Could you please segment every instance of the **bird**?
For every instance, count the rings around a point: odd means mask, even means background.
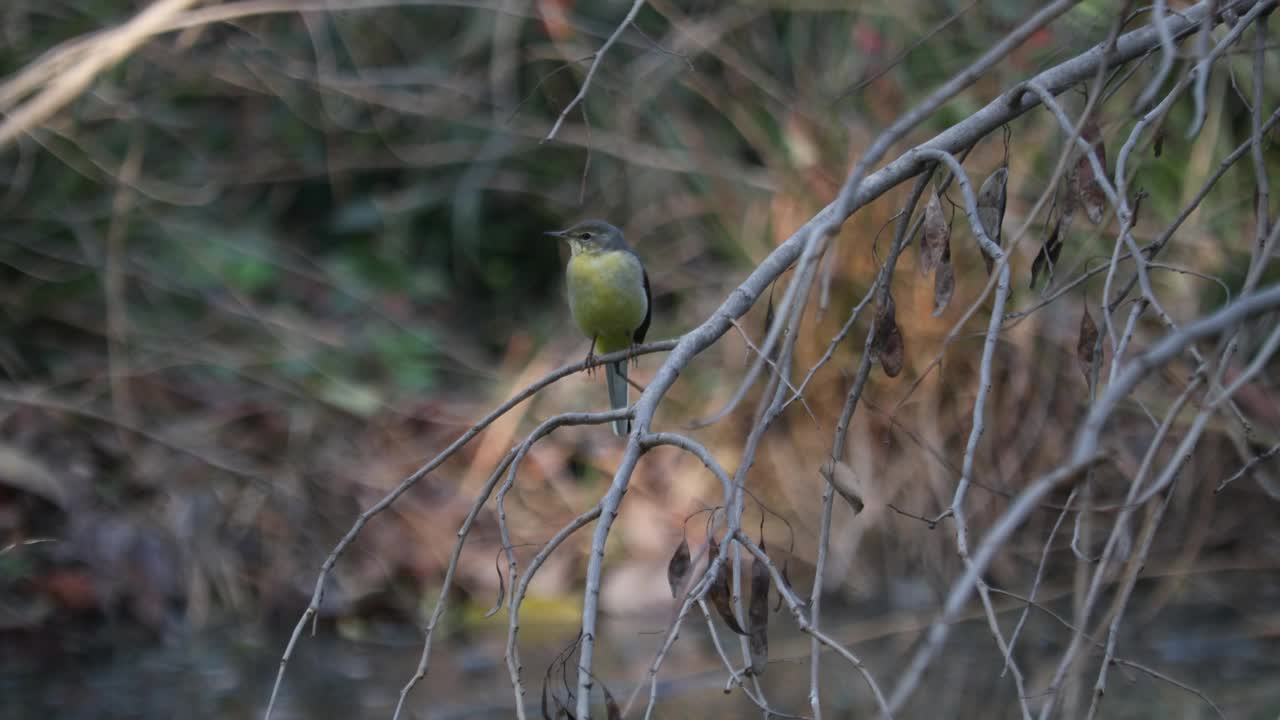
[[[592,342],[587,355],[588,368],[597,353],[606,354],[627,349],[643,342],[650,325],[652,305],[649,279],[640,258],[627,243],[621,230],[602,220],[584,220],[567,229],[544,233],[568,242],[571,253],[566,270],[569,307],[576,325]],[[610,363],[605,370],[610,406],[614,410],[628,407],[628,362],[624,360]],[[612,422],[615,435],[626,436],[631,430],[630,418],[622,418]]]

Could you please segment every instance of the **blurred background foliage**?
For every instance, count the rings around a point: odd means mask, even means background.
[[[651,338],[673,337],[703,320],[768,252],[829,200],[874,135],[1021,20],[1026,2],[724,3],[652,0],[604,60],[587,96],[552,142],[542,141],[629,3],[573,0],[430,2],[386,1],[339,7],[297,2],[302,11],[251,12],[253,3],[202,3],[245,13],[164,33],[98,79],[79,100],[0,154],[0,545],[11,546],[0,558],[0,632],[32,640],[78,628],[92,638],[105,617],[162,635],[223,622],[291,621],[307,602],[318,565],[359,512],[519,387],[586,352],[563,303],[563,251],[539,233],[598,215],[623,227],[649,268],[656,300]],[[933,516],[949,501],[968,424],[985,308],[966,324],[939,369],[924,373],[987,278],[963,218],[953,223],[958,292],[946,314],[931,318],[932,292],[908,251],[893,286],[909,361],[895,381],[877,373],[852,429],[850,463],[864,483],[869,511],[858,520],[838,509],[829,588],[864,607],[928,613],[959,563],[945,535],[886,507]],[[359,638],[369,617],[414,623],[433,599],[459,522],[496,460],[540,419],[566,409],[603,407],[603,382],[574,375],[517,409],[375,520],[340,564],[321,617]],[[1028,477],[1059,459],[1087,395],[1073,353],[1082,301],[1100,297],[1100,277],[1012,326],[1001,345],[978,522]],[[1276,406],[1270,380],[1250,386],[1255,436],[1245,442],[1224,427],[1191,462],[1195,476],[1169,523],[1189,533],[1154,555],[1183,573],[1209,547],[1238,564],[1261,563],[1275,593],[1275,505],[1251,484],[1219,499],[1205,494],[1250,446],[1274,443]],[[665,588],[652,587],[689,513],[717,500],[719,488],[695,461],[657,450],[642,462],[618,525],[605,606],[616,613],[666,608]],[[811,562],[822,486],[817,473],[863,341],[856,330],[767,439],[748,486],[796,525],[798,566]],[[1153,239],[1250,128],[1241,88],[1252,87],[1250,57],[1238,55],[1212,76],[1207,129],[1188,143],[1189,101],[1170,114],[1162,155],[1141,151],[1136,185],[1148,193],[1137,235]],[[537,446],[508,506],[518,542],[538,542],[595,499],[616,466],[620,445],[601,428],[566,428]],[[796,367],[812,366],[868,286],[890,240],[882,230],[906,197],[902,187],[851,218],[830,257],[831,283],[808,317]],[[1162,258],[1239,286],[1251,248],[1253,170],[1245,161],[1229,171]],[[910,136],[917,142],[966,117],[1009,86],[1106,38],[1115,3],[1085,2],[1024,45]],[[123,0],[8,0],[0,10],[0,76],[10,77],[63,42],[127,20],[145,4]],[[977,182],[1007,159],[1011,169],[1008,227],[1018,227],[1050,178],[1063,144],[1054,120],[1037,110],[977,145],[965,162]],[[682,425],[725,405],[751,356],[733,332],[691,365],[659,413],[659,423]],[[1014,311],[1028,308],[1110,254],[1115,221],[1096,228],[1079,219],[1049,288],[1028,289],[1029,268],[1046,232],[1043,214],[1014,252]],[[496,519],[486,511],[462,558],[457,628],[506,622],[478,619],[495,594]],[[572,623],[587,538],[579,537],[542,571],[537,618]],[[1225,300],[1219,283],[1184,273],[1157,276],[1171,311],[1186,320]],[[1101,106],[1102,136],[1118,145],[1150,70],[1145,65]],[[697,433],[732,470],[754,405],[751,399],[725,421]],[[992,572],[1021,577],[1040,552],[1034,541],[1011,552]],[[1137,405],[1116,433],[1139,450],[1151,431]],[[1141,398],[1158,412],[1184,368],[1174,368]],[[759,340],[766,310],[761,302],[740,329]],[[1043,539],[1055,515],[1042,513],[1027,537]],[[1084,88],[1062,98],[1075,113],[1083,106]],[[660,359],[641,359],[641,383]],[[1264,78],[1269,100],[1280,80]]]

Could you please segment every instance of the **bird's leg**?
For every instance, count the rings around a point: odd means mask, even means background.
[[[638,368],[638,355],[634,354],[630,358],[633,368]],[[637,345],[633,339],[630,345],[630,349],[634,352]]]
[[[593,335],[585,361],[585,369],[590,378],[593,374],[594,370],[596,366],[595,351],[596,338]]]

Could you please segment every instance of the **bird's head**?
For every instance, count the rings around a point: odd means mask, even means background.
[[[626,249],[625,241],[621,230],[605,221],[599,220],[584,220],[565,230],[545,232],[545,234],[563,239],[568,242],[573,254],[600,252],[608,250]]]

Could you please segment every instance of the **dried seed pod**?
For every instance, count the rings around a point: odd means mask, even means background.
[[[876,333],[872,346],[873,351],[879,350],[883,345],[891,327],[896,327],[896,306],[891,292],[887,292],[877,298],[877,302],[875,315]]]
[[[861,513],[865,506],[863,502],[855,473],[846,463],[839,461],[833,462],[829,461],[822,466],[820,471],[825,480],[832,485],[833,489],[845,499],[856,513]]]
[[[751,597],[748,610],[748,623],[750,628],[749,643],[751,662],[751,672],[758,677],[764,672],[768,656],[768,639],[767,634],[768,612],[768,597],[770,586],[770,577],[766,564],[758,557],[754,557],[751,569]]]
[[[1076,354],[1087,383],[1091,382],[1094,359],[1094,350],[1100,333],[1086,306],[1081,320],[1076,350]]]
[[[784,561],[780,572],[782,576],[785,586],[789,589],[791,586],[788,569],[789,558]],[[773,608],[773,612],[779,612],[783,603],[783,595],[780,587],[780,590],[777,594],[777,600]]]
[[[1059,258],[1066,236],[1074,215],[1074,209],[1069,209],[1059,216],[1049,236],[1045,241],[1033,262],[1031,276],[1030,287],[1034,288],[1041,274],[1046,272],[1052,278],[1052,270]]]
[[[727,567],[722,564],[708,591],[708,595],[721,618],[730,629],[737,634],[744,636],[748,634],[741,626],[733,612]],[[719,545],[713,536],[710,541],[709,557],[714,561],[719,552]]]
[[[773,301],[773,289],[771,285],[770,293],[768,299],[766,312],[764,321],[763,334],[762,336],[767,336],[772,327],[775,317],[775,309]]]
[[[619,706],[616,700],[605,685],[597,680],[602,690],[604,696],[606,707],[606,714],[607,720],[622,720],[622,714]]]
[[[687,539],[683,539],[670,559],[667,570],[667,577],[673,598],[678,597],[686,579],[691,565],[691,555]]]
[[[894,324],[885,340],[879,356],[884,373],[890,377],[895,377],[901,373],[904,363],[904,344],[902,335],[898,327]]]
[[[998,246],[1002,246],[1001,239],[1002,225],[1006,207],[1007,196],[1008,166],[1002,166],[990,175],[982,185],[977,198],[977,209],[979,221],[990,240]],[[980,247],[988,274],[993,270],[995,257]]]
[[[931,187],[929,199],[926,204],[921,242],[920,267],[922,275],[927,275],[940,263],[945,255],[949,255],[950,227],[942,208],[936,188]]]
[[[548,697],[547,682],[545,678],[544,679],[541,695],[541,713],[543,720],[552,720],[548,706]]]
[[[1107,201],[1100,180],[1094,173],[1093,166],[1087,154],[1081,153],[1077,159],[1069,181],[1070,188],[1079,205],[1083,206],[1091,223],[1097,224],[1102,221]],[[1082,126],[1080,135],[1090,146],[1104,174],[1107,170],[1105,146],[1096,122],[1092,117]]]
[[[934,307],[932,317],[939,317],[945,310],[954,294],[955,286],[955,275],[954,268],[951,262],[947,261],[938,265],[934,280]]]
[[[896,323],[896,307],[891,293],[885,293],[883,302],[877,305],[875,321],[876,325],[876,333],[872,343],[872,351],[878,355],[885,373],[890,377],[896,377],[901,371],[904,359],[903,339]]]

